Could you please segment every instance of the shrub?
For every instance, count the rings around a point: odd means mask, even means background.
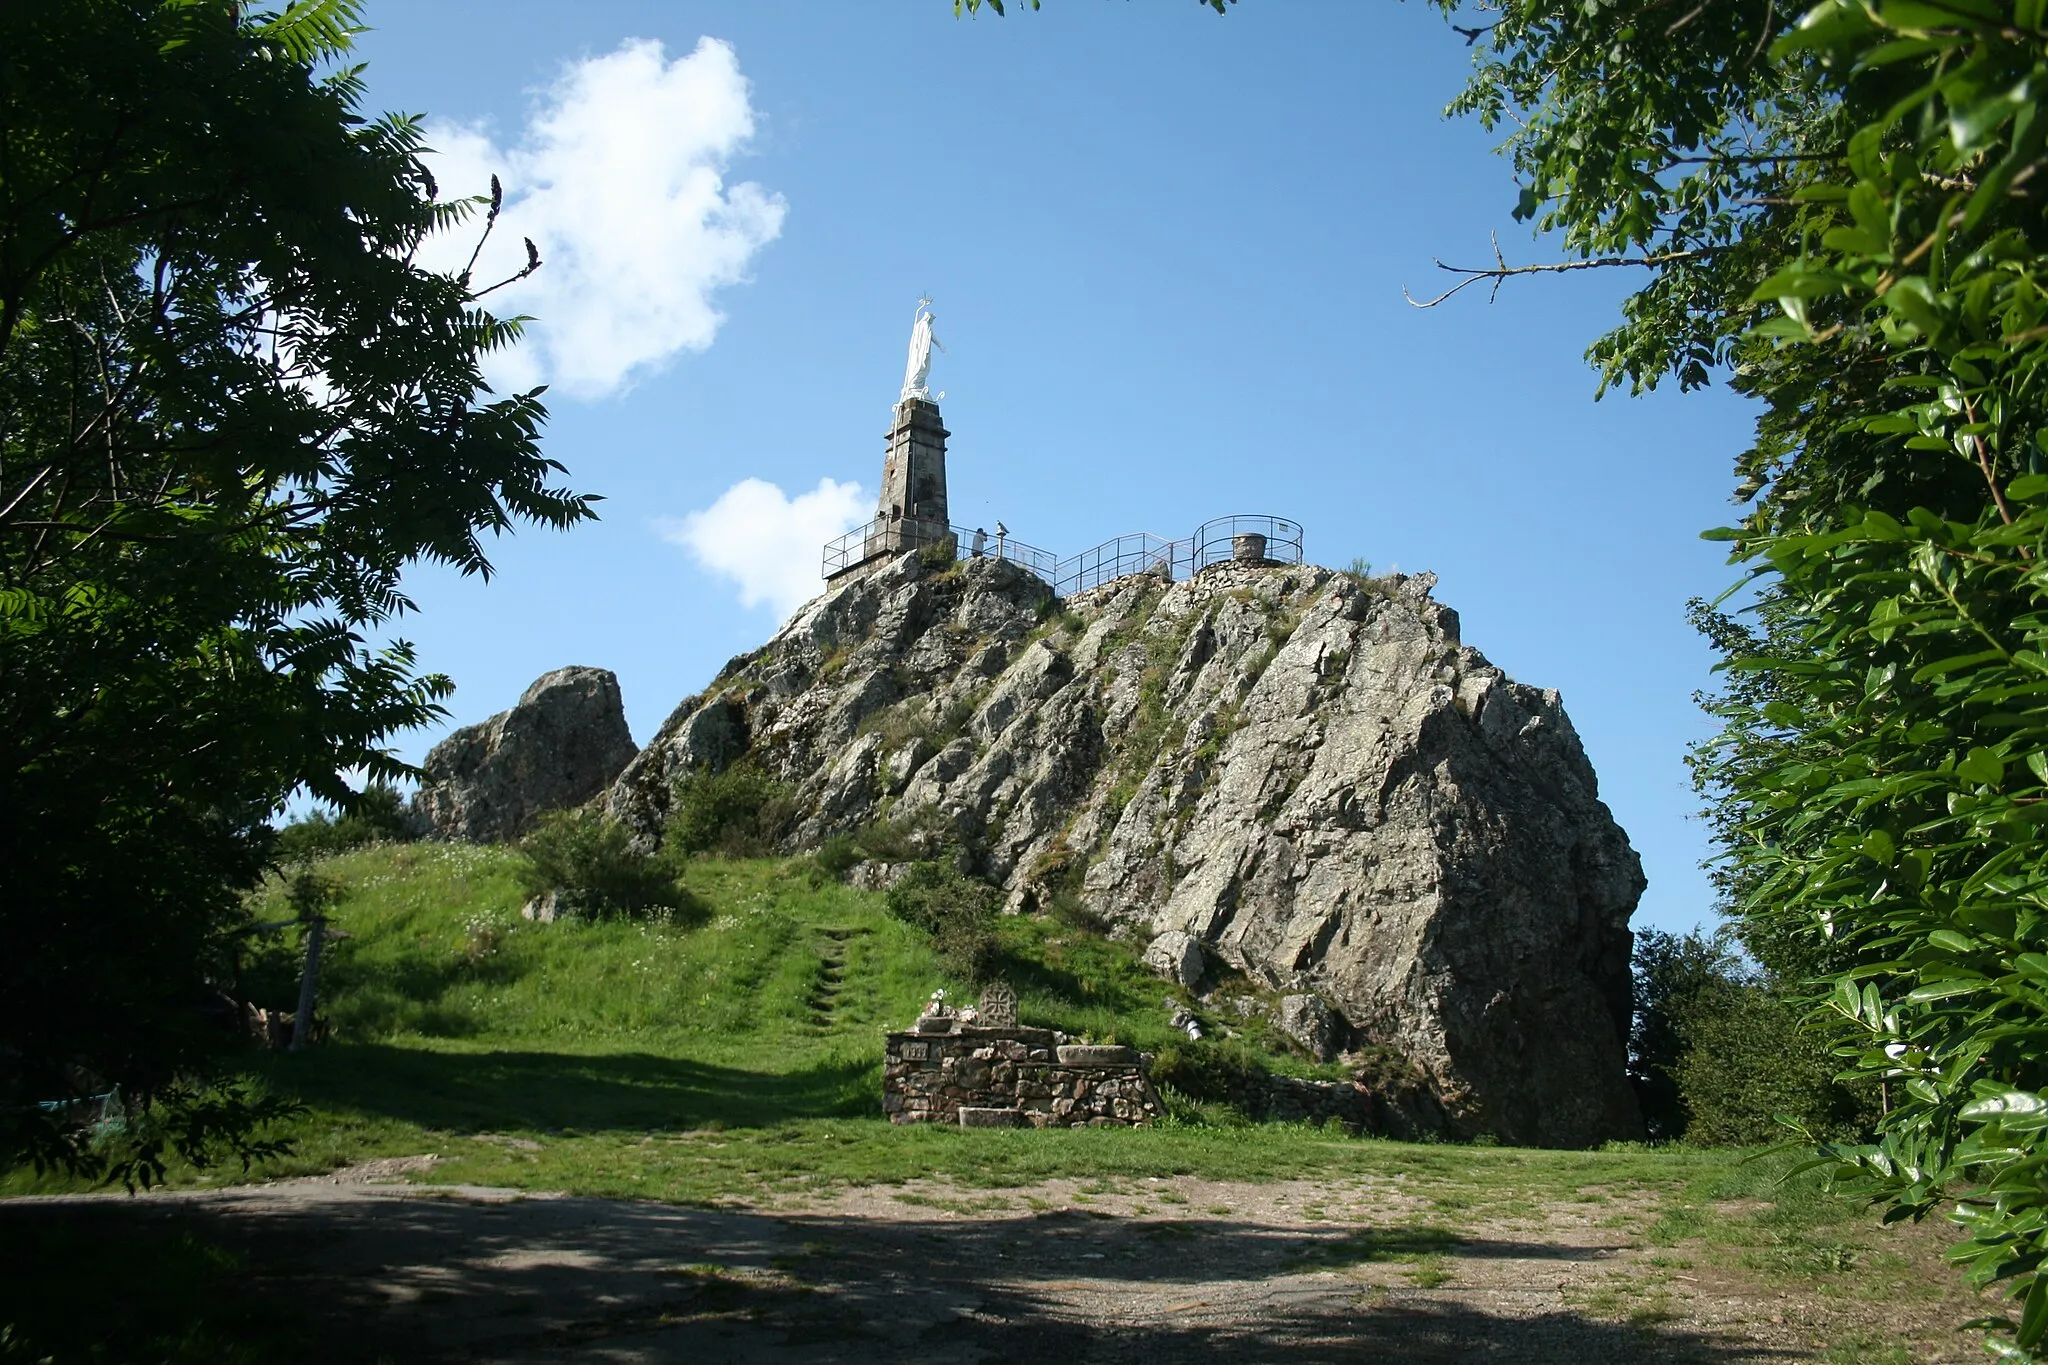
[[[1820,1138],[1854,1137],[1873,1127],[1876,1116],[1867,1087],[1846,1087],[1834,1078],[1839,1068],[1825,1043],[1801,1024],[1805,1012],[1783,984],[1739,957],[1727,933],[1678,935],[1638,930],[1635,957],[1636,1008],[1630,1043],[1630,1069],[1651,1137],[1707,1145],[1756,1145],[1785,1140],[1790,1135],[1778,1118],[1788,1119]]]
[[[731,858],[769,855],[796,815],[793,794],[787,785],[746,767],[734,767],[719,773],[699,772],[689,774],[676,783],[665,838],[668,847],[681,855],[714,852]]]
[[[520,884],[529,897],[555,893],[560,908],[573,913],[594,914],[693,909],[694,900],[675,878],[673,868],[663,859],[637,851],[626,828],[590,810],[551,813],[521,844]]]
[[[1186,1094],[1170,1083],[1161,1082],[1155,1086],[1165,1112],[1156,1125],[1165,1128],[1241,1128],[1250,1126],[1251,1120],[1240,1110],[1225,1102],[1201,1100]]]
[[[1158,1050],[1151,1071],[1156,1084],[1169,1086],[1192,1100],[1233,1105],[1247,1089],[1257,1090],[1270,1078],[1270,1070],[1261,1056],[1242,1043],[1230,1041],[1219,1042],[1191,1040],[1185,1043],[1169,1043]]]
[[[1871,1085],[1844,1085],[1835,1078],[1841,1066],[1825,1041],[1802,1024],[1806,1009],[1763,982],[1749,982],[1717,996],[1689,1022],[1687,1048],[1676,1069],[1679,1093],[1689,1117],[1683,1135],[1687,1143],[1702,1145],[1758,1145],[1782,1142],[1791,1137],[1781,1117],[1819,1139],[1862,1140],[1874,1129],[1878,1116]]]
[[[1031,866],[1027,879],[1037,900],[1036,908],[1064,927],[1089,934],[1105,934],[1110,927],[1109,920],[1088,906],[1080,893],[1088,862],[1087,855],[1066,845],[1063,837],[1040,855]]]
[[[933,807],[921,807],[902,818],[878,820],[861,831],[854,839],[855,846],[864,857],[884,862],[908,862],[932,859],[949,848],[954,842],[952,833],[942,814]]]
[[[819,869],[831,878],[843,878],[856,865],[862,861],[862,854],[853,837],[841,834],[827,838],[813,856],[813,861]]]
[[[380,842],[406,842],[415,837],[406,819],[405,801],[395,787],[375,782],[359,794],[354,809],[333,815],[317,810],[279,830],[273,852],[278,863],[304,862]]]
[[[996,968],[1002,953],[993,927],[998,908],[996,889],[938,862],[918,862],[887,894],[888,909],[894,916],[931,934],[941,964],[949,973],[975,984],[987,980]]]

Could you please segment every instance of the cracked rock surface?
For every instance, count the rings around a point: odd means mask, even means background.
[[[786,840],[792,852],[883,819],[966,847],[973,871],[1004,888],[1009,910],[1029,913],[1069,895],[1140,943],[1178,932],[1271,988],[1328,1003],[1330,1041],[1394,1053],[1424,1083],[1445,1132],[1534,1145],[1583,1146],[1642,1132],[1623,1066],[1630,1001],[1630,915],[1645,884],[1638,858],[1598,795],[1596,778],[1556,692],[1516,683],[1460,639],[1456,613],[1431,599],[1434,575],[1357,578],[1312,566],[1218,564],[1178,584],[1139,574],[1057,602],[1042,581],[1011,563],[972,559],[935,573],[910,554],[805,606],[765,647],[733,660],[706,692],[683,703],[613,785],[609,808],[648,841],[657,840],[677,778],[745,760],[793,786],[801,814]]]
[[[422,787],[411,803],[415,818],[430,837],[477,842],[506,842],[526,834],[546,812],[577,806],[603,793],[637,752],[624,715],[619,682],[609,670],[574,666],[547,673],[530,685],[514,707],[479,724],[457,730],[431,749],[423,765]]]

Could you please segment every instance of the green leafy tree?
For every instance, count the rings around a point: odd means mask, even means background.
[[[1630,1069],[1652,1136],[1710,1146],[1775,1144],[1783,1141],[1788,1120],[1821,1137],[1859,1139],[1868,1135],[1877,1119],[1878,1086],[1846,1086],[1834,1078],[1839,1067],[1822,1040],[1804,1026],[1798,981],[1787,982],[1739,955],[1726,928],[1714,933],[1671,934],[1653,930],[1638,930],[1634,952],[1636,1007],[1630,1043]]]
[[[1518,213],[1555,234],[1565,260],[1463,269],[1449,294],[1530,274],[1593,269],[1642,272],[1620,325],[1590,351],[1607,384],[1700,386],[1720,374],[1762,404],[1755,444],[1737,460],[1742,524],[1717,532],[1752,579],[1754,627],[1706,613],[1731,681],[1713,706],[1724,728],[1695,758],[1725,853],[1721,881],[1742,939],[1768,968],[1807,973],[1826,994],[1820,1025],[1852,1071],[1891,1097],[1876,1143],[1828,1143],[1821,1160],[1900,1218],[1953,1206],[1970,1235],[1954,1252],[1981,1283],[2004,1283],[2020,1311],[1993,1324],[1997,1353],[2034,1361],[2048,1335],[2048,1094],[2048,838],[2048,609],[2041,566],[2048,551],[2043,178],[2048,16],[2043,0],[1831,0],[1803,7],[1638,0],[1509,0],[1469,7],[1476,76],[1453,107],[1502,129],[1522,187]],[[1468,6],[1439,0],[1456,23]]]
[[[279,829],[272,855],[280,865],[300,863],[377,843],[408,842],[415,837],[401,792],[387,783],[372,783],[359,793],[352,809],[333,814],[317,809]]]
[[[251,885],[271,855],[271,818],[296,788],[350,810],[357,800],[338,775],[355,767],[384,782],[407,771],[385,748],[390,735],[439,715],[448,679],[416,672],[411,648],[365,643],[409,608],[400,574],[422,558],[488,574],[484,538],[524,521],[563,528],[591,515],[588,498],[560,489],[535,440],[545,415],[537,393],[492,396],[479,361],[519,331],[478,303],[489,283],[421,268],[415,254],[435,230],[487,231],[497,198],[443,199],[423,164],[417,122],[360,115],[360,69],[341,66],[357,16],[352,0],[298,0],[281,13],[254,14],[229,0],[13,0],[0,10],[0,826],[10,833],[0,890],[0,1150],[89,1165],[90,1155],[40,1104],[118,1087],[134,1106],[184,1097],[183,1115],[160,1126],[185,1150],[247,1139],[248,1106],[201,1100],[216,1035],[200,1014]]]
[[[1651,1138],[1667,1140],[1683,1137],[1691,1116],[1680,1083],[1680,1069],[1690,1051],[1693,1023],[1736,983],[1739,961],[1721,936],[1637,931],[1633,956],[1635,999],[1629,1050],[1631,1075]]]

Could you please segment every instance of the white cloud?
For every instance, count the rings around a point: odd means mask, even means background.
[[[500,315],[533,315],[521,345],[490,359],[493,383],[522,388],[545,380],[580,398],[606,397],[683,350],[701,351],[711,344],[723,316],[711,302],[714,290],[745,280],[753,255],[779,235],[787,206],[782,196],[749,181],[727,187],[724,172],[755,131],[748,86],[729,43],[703,37],[691,54],[670,61],[660,41],[633,38],[611,53],[570,63],[540,97],[515,145],[500,146],[483,126],[429,125],[429,164],[446,198],[485,192],[495,171],[504,186],[504,208],[473,276],[480,287],[508,277],[526,263],[522,238],[532,238],[545,263],[535,274],[490,296],[488,303]],[[482,216],[434,238],[421,258],[434,269],[459,270],[474,248]]]
[[[708,508],[656,523],[664,538],[687,548],[703,568],[737,582],[743,607],[771,606],[781,619],[823,590],[820,574],[822,544],[867,519],[869,495],[857,484],[822,478],[816,488],[789,499],[778,486],[753,477],[733,485]]]

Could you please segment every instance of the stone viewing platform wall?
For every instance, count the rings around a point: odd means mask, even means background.
[[[1143,1126],[1164,1112],[1149,1076],[1148,1058],[1128,1047],[1057,1044],[1052,1031],[1023,1027],[982,1027],[948,1022],[954,1027],[948,1032],[903,1031],[886,1034],[883,1109],[892,1122],[1024,1127]]]

